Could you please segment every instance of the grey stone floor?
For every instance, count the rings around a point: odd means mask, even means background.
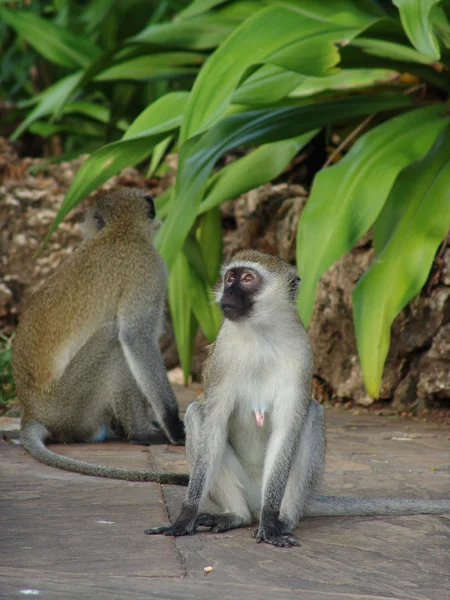
[[[161,524],[178,513],[185,488],[98,479],[59,471],[36,462],[20,446],[1,441],[0,450],[0,599],[32,597],[55,600],[102,599],[233,600],[249,599],[356,600],[371,599],[450,600],[450,515],[304,519],[297,531],[302,547],[294,549],[278,549],[253,541],[250,527],[218,535],[206,532],[183,538],[149,537],[142,532],[148,526]],[[450,471],[440,469],[450,464],[450,431],[435,424],[417,423],[392,417],[381,417],[329,409],[327,413],[328,454],[323,492],[337,495],[440,498],[450,497]],[[66,455],[109,465],[185,471],[184,449],[165,445],[148,448],[121,443],[60,445],[53,448]],[[185,406],[196,397],[196,389],[177,388],[181,405]],[[208,565],[214,568],[207,576],[203,571]]]

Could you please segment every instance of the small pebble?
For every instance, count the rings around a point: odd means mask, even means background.
[[[211,566],[208,566],[204,568],[204,575],[206,576],[215,569]]]

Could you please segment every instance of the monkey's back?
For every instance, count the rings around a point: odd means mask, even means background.
[[[130,243],[130,232],[111,227],[83,243],[32,295],[19,323],[13,349],[13,367],[19,399],[23,406],[37,396],[41,397],[48,393],[53,383],[61,377],[70,362],[100,327],[117,328],[117,317],[122,296],[133,293],[141,296],[148,293],[151,302],[150,292],[155,280],[165,283],[166,273],[164,263],[152,246],[150,238],[139,231],[135,231]]]

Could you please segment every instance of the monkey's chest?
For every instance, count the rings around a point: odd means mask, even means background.
[[[265,452],[269,439],[269,434],[271,426],[271,413],[267,411],[263,426],[257,425],[253,411],[246,409],[241,404],[231,415],[228,426],[228,440],[241,464],[249,476],[253,479],[259,479],[262,475]]]

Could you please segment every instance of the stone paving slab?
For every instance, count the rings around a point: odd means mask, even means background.
[[[297,549],[278,549],[253,541],[250,527],[217,535],[206,532],[183,538],[147,537],[142,530],[173,518],[179,510],[185,489],[173,486],[105,480],[60,471],[38,463],[19,446],[0,441],[0,599],[21,598],[30,595],[51,600],[108,599],[226,600],[251,599],[354,600],[450,600],[450,515],[304,519],[297,531],[302,546]],[[450,432],[436,424],[416,423],[393,417],[379,417],[366,414],[355,416],[349,411],[327,410],[328,454],[323,492],[339,495],[442,498],[450,496],[450,471],[441,469],[450,465]],[[120,442],[103,444],[56,445],[53,449],[68,456],[110,465],[185,471],[184,448],[163,445],[147,448]],[[195,389],[176,389],[182,408],[197,397]],[[214,570],[205,577],[203,568],[211,565]]]

